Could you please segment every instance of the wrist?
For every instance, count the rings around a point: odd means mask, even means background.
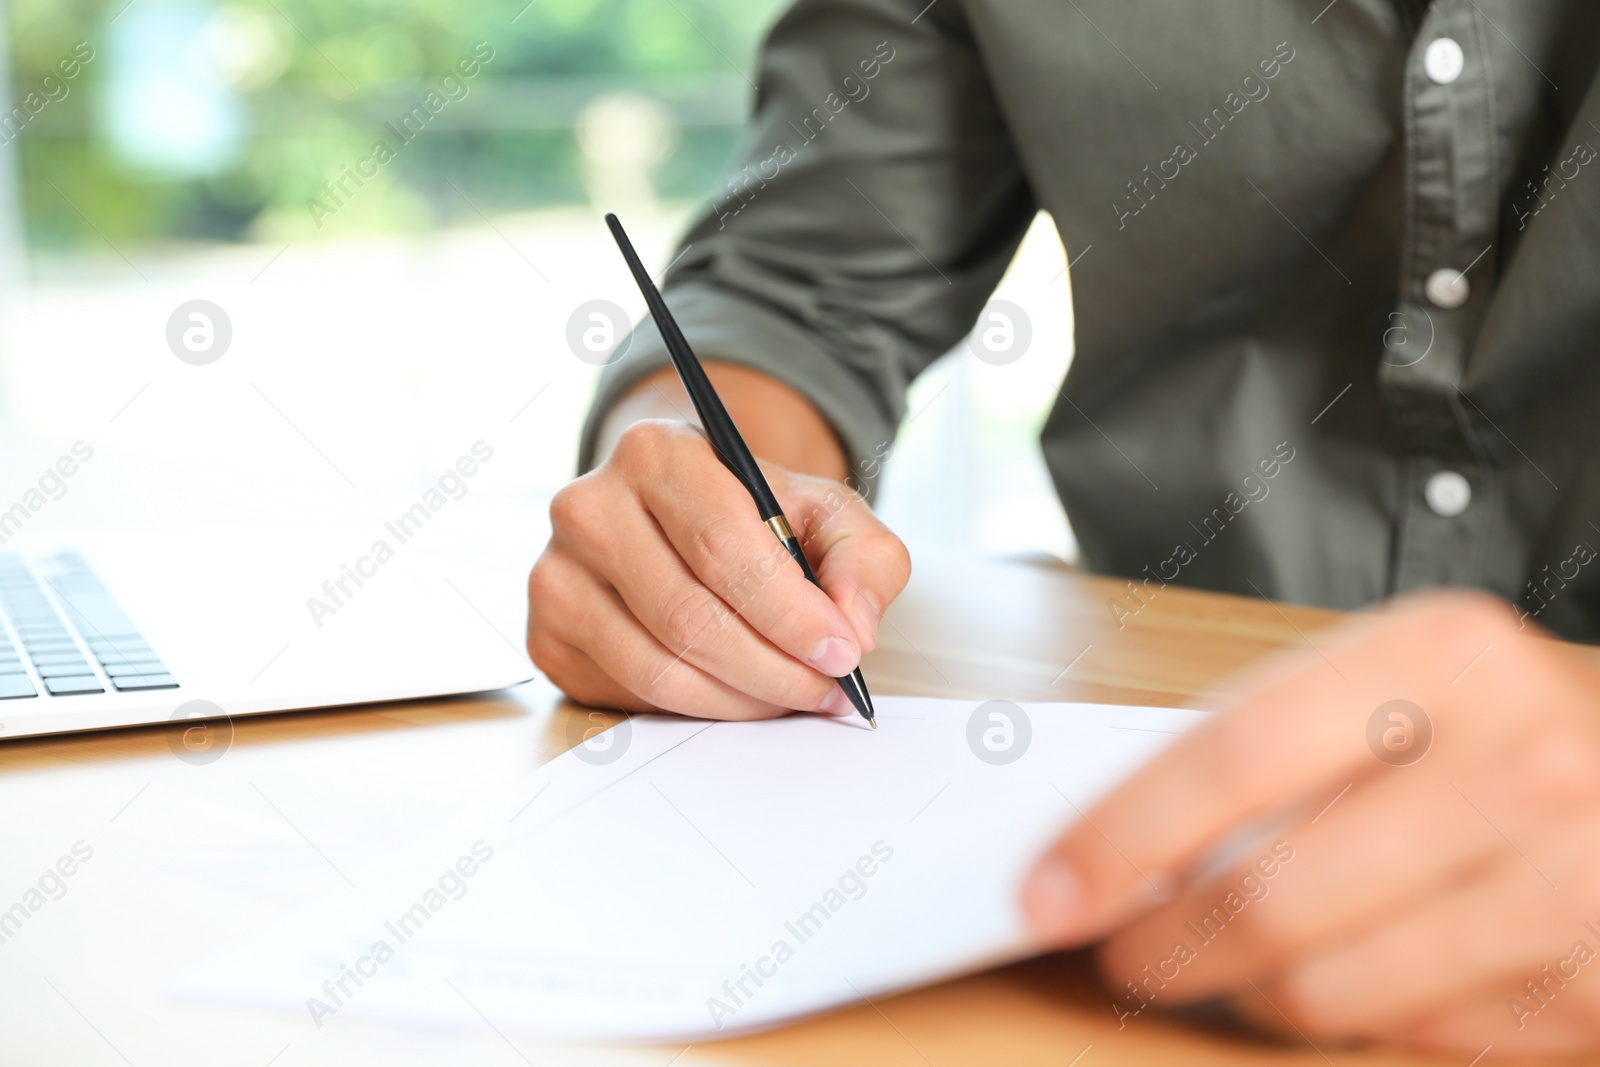
[[[735,364],[706,361],[705,370],[734,421],[757,458],[789,470],[844,481],[849,469],[847,454],[830,424],[817,408],[797,390],[757,370]],[[595,460],[604,460],[629,426],[646,419],[667,419],[698,423],[694,409],[673,368],[665,367],[646,375],[613,404],[601,424]]]

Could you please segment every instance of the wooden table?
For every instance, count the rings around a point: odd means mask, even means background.
[[[174,759],[165,727],[0,744],[0,910],[6,907],[76,839],[92,840],[97,856],[74,877],[70,890],[0,948],[0,1064],[149,1065],[457,1064],[802,1065],[1120,1064],[1429,1063],[1394,1053],[1282,1046],[1157,1015],[1121,1029],[1082,955],[1046,958],[845,1010],[767,1034],[683,1048],[580,1049],[540,1046],[493,1031],[441,1034],[338,1021],[311,1031],[304,1017],[197,1005],[164,996],[162,979],[319,893],[340,891],[334,875],[306,850],[307,869],[275,886],[275,864],[259,869],[258,886],[217,886],[184,874],[185,857],[238,847],[280,816],[312,850],[331,820],[367,820],[374,841],[401,830],[399,812],[445,810],[456,793],[524,773],[565,750],[574,708],[542,680],[489,699],[441,701],[239,720],[224,758],[199,769]],[[890,612],[867,672],[877,693],[1176,705],[1189,702],[1239,666],[1336,621],[1336,613],[1168,588],[1118,627],[1107,600],[1128,594],[1123,582],[1086,577],[1053,563],[922,561],[909,589]],[[346,881],[359,876],[360,856],[321,856]]]

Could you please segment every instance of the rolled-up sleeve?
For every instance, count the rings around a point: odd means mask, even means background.
[[[1035,212],[1034,202],[957,0],[926,7],[926,0],[799,0],[776,24],[763,49],[752,125],[729,176],[683,241],[680,258],[663,279],[663,295],[699,358],[751,366],[797,389],[828,419],[850,456],[855,481],[866,491],[905,411],[905,390],[913,377],[964,337],[1001,276]],[[658,332],[648,320],[635,330],[621,359],[606,368],[583,432],[579,465],[593,466],[600,421],[613,403],[643,376],[670,363]]]

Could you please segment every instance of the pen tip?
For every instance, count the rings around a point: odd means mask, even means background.
[[[873,730],[878,729],[878,725],[875,719],[868,720]]]

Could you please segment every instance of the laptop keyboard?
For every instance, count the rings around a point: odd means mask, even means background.
[[[179,684],[81,557],[73,553],[62,553],[32,567],[15,554],[0,554],[0,612],[11,625],[0,631],[0,700],[142,691],[178,688]]]

